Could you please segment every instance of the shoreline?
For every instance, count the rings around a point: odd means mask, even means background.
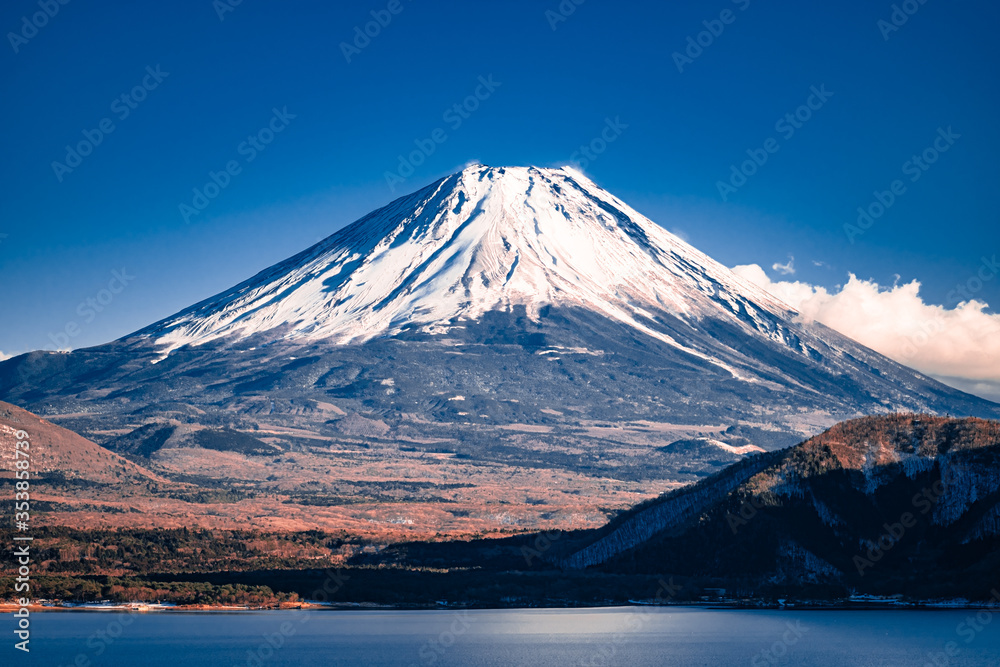
[[[222,605],[163,605],[156,603],[133,603],[104,605],[89,603],[74,603],[30,604],[27,608],[30,613],[66,613],[73,612],[96,613],[116,612],[149,614],[170,613],[228,613],[306,611],[321,610],[334,612],[339,611],[433,611],[488,610],[493,611],[639,609],[651,608],[664,609],[698,609],[722,611],[909,611],[916,612],[978,610],[1000,611],[1000,605],[987,601],[979,603],[969,602],[963,604],[940,601],[901,602],[799,601],[789,604],[780,604],[760,602],[700,602],[660,604],[631,601],[625,604],[617,603],[585,605],[547,604],[499,607],[495,606],[432,604],[391,605],[372,603],[295,603],[269,607],[228,606]],[[0,601],[0,613],[13,612],[23,608],[14,603]]]

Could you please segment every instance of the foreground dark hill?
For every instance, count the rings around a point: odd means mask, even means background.
[[[971,419],[948,419],[928,416],[895,415],[847,421],[789,450],[755,457],[700,483],[644,504],[613,522],[588,544],[562,556],[561,563],[571,568],[596,567],[609,572],[645,573],[664,572],[721,580],[793,585],[806,583],[848,586],[880,593],[927,597],[953,595],[978,598],[1000,582],[1000,422]]]
[[[1000,406],[945,386],[818,324],[804,321],[786,305],[684,242],[572,169],[494,168],[476,165],[389,204],[297,255],[225,291],[116,342],[68,353],[34,352],[0,363],[0,399],[22,406],[119,453],[177,474],[194,473],[208,485],[239,486],[249,494],[305,493],[311,506],[360,502],[355,518],[432,534],[472,516],[478,529],[596,526],[612,511],[715,472],[750,451],[789,446],[847,417],[903,411],[1000,418]],[[426,511],[376,505],[384,499],[426,503]],[[487,491],[456,493],[454,485],[465,483]],[[463,506],[484,500],[489,507]]]

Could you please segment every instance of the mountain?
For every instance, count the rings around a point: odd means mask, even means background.
[[[184,425],[166,426],[170,433],[141,428],[139,438],[124,434],[105,443],[121,451],[121,455],[21,408],[0,401],[0,486],[13,487],[16,472],[25,470],[23,462],[27,460],[30,486],[30,524],[35,527],[70,527],[80,530],[113,531],[128,528],[146,529],[219,528],[280,531],[305,530],[321,525],[332,529],[350,526],[358,534],[364,534],[363,526],[352,525],[342,517],[330,516],[318,524],[314,516],[301,516],[310,508],[292,508],[285,504],[289,497],[279,494],[264,496],[241,489],[239,468],[247,462],[238,452],[256,450],[263,443],[226,432]],[[194,440],[188,452],[201,451],[222,473],[218,478],[200,477],[136,456],[137,450],[154,443],[156,447],[171,446],[171,440]],[[17,442],[29,443],[20,449],[28,456],[14,454]],[[80,554],[69,549],[69,560],[76,563]],[[49,536],[66,536],[56,528]]]
[[[143,511],[164,503],[154,494],[166,491],[191,491],[193,487],[176,484],[146,468],[47,420],[11,404],[0,402],[0,485],[12,489],[16,481],[23,481],[15,475],[27,470],[29,483],[30,525],[36,528],[41,525],[101,526],[106,528],[122,524],[121,518],[140,516]],[[20,442],[27,442],[26,447],[14,447]]]
[[[118,341],[69,353],[34,352],[0,363],[0,396],[170,476],[195,475],[202,484],[288,498],[287,510],[323,526],[346,521],[421,534],[599,525],[619,509],[711,474],[759,448],[769,451],[794,444],[844,418],[899,410],[998,418],[1000,406],[942,385],[814,322],[806,322],[787,306],[652,222],[574,170],[475,165],[387,205],[298,254],[225,291]]]
[[[144,483],[156,480],[156,476],[145,469],[72,432],[11,404],[0,402],[0,470],[5,478],[13,479],[17,460],[28,460],[31,478],[40,475],[43,480],[54,475],[61,480],[65,479],[102,484],[123,482],[132,483]],[[23,436],[28,444],[27,457],[15,457],[15,445]]]
[[[179,346],[262,333],[292,341],[330,341],[343,344],[412,331],[446,334],[464,321],[480,321],[487,312],[523,310],[529,321],[541,321],[543,308],[578,307],[625,325],[738,378],[739,374],[726,359],[713,355],[684,331],[671,332],[656,322],[666,313],[689,324],[707,319],[723,319],[809,355],[809,349],[779,324],[792,312],[774,298],[643,217],[581,175],[569,170],[476,167],[458,173],[373,213],[321,243],[231,289],[137,333],[156,342],[165,354]]]
[[[950,419],[925,415],[891,415],[846,421],[790,449],[752,457],[710,478],[637,507],[580,541],[565,540],[558,559],[570,569],[593,567],[616,573],[672,573],[745,586],[807,584],[841,586],[885,595],[989,597],[989,589],[1000,581],[1000,422],[975,419]]]

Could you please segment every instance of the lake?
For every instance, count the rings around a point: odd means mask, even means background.
[[[593,609],[422,611],[290,611],[181,613],[59,612],[32,614],[31,656],[4,646],[4,664],[73,665],[184,666],[425,665],[475,667],[534,665],[624,665],[631,667],[674,665],[787,665],[879,667],[893,665],[982,667],[1000,665],[1000,612],[969,610],[839,610],[817,611],[775,610],[726,610],[695,608],[620,607]],[[3,636],[12,644],[12,616],[4,613]]]

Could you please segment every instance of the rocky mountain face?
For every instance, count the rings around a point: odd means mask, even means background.
[[[668,232],[572,169],[498,168],[475,165],[387,205],[298,254],[219,294],[118,341],[68,353],[33,352],[0,363],[0,397],[169,476],[191,475],[202,485],[288,500],[281,509],[305,520],[384,526],[421,533],[601,525],[610,512],[709,475],[757,450],[786,447],[847,417],[898,411],[1000,417],[1000,406],[947,387],[815,323],[805,322],[790,308]]]
[[[590,568],[622,573],[672,573],[738,587],[823,585],[890,595],[904,592],[910,597],[956,595],[979,599],[1000,582],[1000,422],[975,419],[952,419],[923,415],[894,415],[846,421],[788,450],[753,456],[703,481],[638,506],[593,534],[565,539],[547,558],[571,569]]]

